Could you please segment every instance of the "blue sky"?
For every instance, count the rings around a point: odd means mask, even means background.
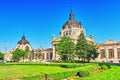
[[[20,40],[22,35],[23,35],[23,30],[27,39],[31,44],[34,49],[42,47],[43,48],[47,48],[51,47],[51,42],[52,36],[53,34],[58,37],[59,37],[59,33],[62,26],[65,22],[69,19],[70,7],[72,4],[72,9],[76,20],[81,21],[85,29],[88,36],[92,34],[95,38],[95,42],[105,42],[105,41],[110,39],[120,41],[120,1],[118,0],[0,0],[0,51],[5,51],[5,47],[6,47],[8,51],[16,46],[17,42]]]

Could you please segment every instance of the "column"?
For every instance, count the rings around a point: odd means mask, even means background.
[[[106,57],[106,62],[108,62],[108,47],[105,47],[105,51]]]
[[[114,62],[117,62],[117,47],[114,47]]]
[[[44,60],[46,60],[46,51],[44,54]]]
[[[53,51],[52,60],[55,60],[55,44],[53,44],[52,48],[53,46]]]

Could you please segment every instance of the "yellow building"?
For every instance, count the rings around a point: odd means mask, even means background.
[[[6,61],[10,61],[12,57],[13,53],[12,55],[13,51],[14,51],[18,48],[24,50],[25,50],[25,49],[28,45],[30,52],[32,50],[32,46],[30,45],[29,41],[27,41],[24,35],[24,33],[21,39],[22,40],[19,40],[15,48],[11,50],[7,53],[4,54],[4,60]]]
[[[19,40],[14,50],[18,48],[24,50],[25,50],[25,49],[28,45],[30,52],[32,50],[32,46],[30,45],[29,41],[27,41],[24,35],[24,33],[20,41]]]
[[[35,50],[34,51],[34,59],[31,61],[36,62],[40,62],[43,61],[41,62],[50,61],[52,60],[52,48],[43,49],[39,48]],[[40,55],[40,56],[39,57],[39,55]]]
[[[53,57],[52,52],[52,48],[45,49],[41,49],[37,48],[39,49],[34,50],[33,56],[35,57],[31,59],[33,60],[30,60],[33,62],[48,61],[52,60],[52,55]],[[32,51],[32,47],[30,43],[28,42],[30,41],[27,41],[24,35],[23,35],[21,39],[22,40],[19,40],[15,48],[8,52],[9,53],[4,53],[4,60],[7,61],[11,61],[12,56],[13,54],[12,55],[13,51],[14,51],[18,48],[24,50],[26,50],[24,49],[28,46],[30,51]],[[24,61],[30,61],[29,59],[25,59]],[[20,61],[22,62],[24,60],[21,59]],[[29,53],[28,52],[28,54],[29,54]]]
[[[52,40],[53,54],[53,60],[59,60],[59,55],[57,55],[57,52],[55,50],[56,43],[60,41],[63,36],[70,36],[74,43],[76,44],[77,42],[78,37],[82,31],[86,37],[86,39],[89,43],[90,42],[94,43],[94,39],[93,36],[88,37],[86,36],[86,32],[81,23],[82,22],[78,22],[78,21],[74,19],[74,13],[73,15],[72,10],[69,15],[69,20],[66,21],[64,25],[63,25],[61,30],[60,33],[60,37],[58,38],[57,39],[54,35]]]
[[[99,47],[98,52],[99,50],[99,55],[97,59],[95,60],[98,62],[107,62],[120,63],[120,42],[118,42],[113,40],[109,40],[104,43],[101,43],[95,44]]]
[[[81,23],[74,19],[74,15],[72,11],[71,11],[69,15],[69,18],[62,27],[62,29],[60,31],[60,36],[58,38],[54,36],[53,35],[52,42],[52,48],[44,49],[36,49],[34,53],[34,57],[35,56],[33,60],[32,60],[33,62],[46,61],[55,60],[59,60],[59,56],[56,51],[55,47],[58,42],[60,41],[63,36],[67,36],[71,37],[71,38],[76,45],[78,37],[79,36],[81,32],[83,32],[86,38],[87,42],[94,43],[98,48],[99,55],[98,58],[95,59],[96,62],[109,62],[120,63],[120,42],[115,41],[113,40],[109,40],[104,43],[95,43],[94,41],[94,37],[92,36],[87,37],[86,34],[86,32]],[[17,48],[25,50],[25,47],[28,46],[31,51],[32,49],[32,48],[29,42],[26,40],[24,34],[19,42],[18,40],[18,42],[15,48],[8,53],[5,54],[5,60],[11,60],[12,52]],[[42,56],[39,57],[39,53],[41,53]]]
[[[61,31],[60,32],[60,37],[56,38],[54,35],[52,40],[53,54],[53,58],[51,59],[55,60],[59,60],[59,56],[55,50],[55,48],[56,44],[60,41],[63,36],[70,36],[75,44],[77,43],[78,36],[79,36],[81,32],[84,32],[85,37],[86,36],[86,40],[89,42],[91,42],[95,44],[98,48],[98,52],[99,52],[98,58],[97,58],[94,60],[91,61],[102,62],[107,62],[120,63],[120,42],[115,41],[113,40],[109,40],[104,43],[95,43],[94,40],[93,36],[87,37],[86,34],[86,32],[81,23],[81,22],[76,21],[74,18],[74,13],[73,15],[72,10],[69,15],[69,20],[65,22],[65,23],[62,27]]]

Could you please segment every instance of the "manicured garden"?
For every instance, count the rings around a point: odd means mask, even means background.
[[[52,64],[48,63],[50,64],[34,63],[8,63],[4,64],[1,64],[0,67],[0,79],[23,79],[27,80],[25,79],[30,80],[30,79],[33,80],[37,80],[34,78],[38,78],[42,80],[42,79],[46,77],[48,78],[59,79],[71,76],[76,75],[76,73],[80,70],[88,69],[89,70],[95,67],[96,65],[97,64],[90,65],[89,63],[85,64],[81,63],[50,63]],[[73,65],[75,66],[70,66]]]
[[[96,73],[98,74],[90,75],[90,76],[78,79],[79,80],[120,80],[120,75],[119,77],[120,73],[120,67],[118,66],[111,66],[111,68],[107,70],[105,70],[102,72]]]
[[[120,67],[118,66],[110,65],[112,66],[106,65],[99,65],[96,63],[0,63],[0,80],[2,79],[3,80],[17,80],[15,79],[20,80],[46,80],[44,79],[49,80],[47,79],[52,80],[59,80],[63,79],[74,80],[120,80],[120,75],[119,77],[120,72],[118,71],[120,71]]]

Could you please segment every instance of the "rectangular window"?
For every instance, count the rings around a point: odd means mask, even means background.
[[[105,58],[106,57],[105,53],[105,49],[102,49],[100,50],[101,58]]]
[[[120,48],[117,48],[117,58],[120,59]]]
[[[109,58],[114,58],[114,50],[113,49],[110,49],[108,50],[109,54]]]

